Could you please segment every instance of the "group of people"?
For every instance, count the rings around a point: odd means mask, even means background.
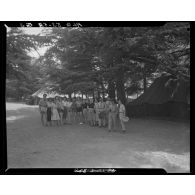
[[[84,99],[84,100],[79,97],[75,97],[72,99],[57,96],[53,99],[54,98],[47,98],[47,94],[43,94],[43,99],[40,100],[39,104],[39,108],[41,115],[41,121],[44,126],[58,126],[66,124],[77,124],[75,123],[84,124],[88,124],[91,126],[108,127],[108,131],[116,130],[116,124],[117,118],[119,118],[122,130],[122,132],[126,132],[125,124],[128,120],[128,117],[126,117],[126,112],[125,107],[119,99],[118,103],[113,99],[108,99],[105,101],[101,98],[98,100],[93,101],[93,99]]]

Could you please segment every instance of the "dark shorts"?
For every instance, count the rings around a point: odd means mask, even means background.
[[[105,111],[101,111],[99,114],[99,118],[101,119],[106,118],[106,112]]]
[[[51,108],[47,108],[47,121],[51,121]]]
[[[63,118],[66,119],[68,110],[66,109],[68,108],[64,107],[63,114]]]
[[[59,108],[57,108],[58,113],[63,113],[63,109]]]
[[[82,107],[77,107],[76,111],[78,112],[82,112]]]

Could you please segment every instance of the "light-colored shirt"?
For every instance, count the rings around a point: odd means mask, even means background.
[[[97,110],[98,110],[98,102],[94,103],[94,109]]]
[[[72,106],[72,102],[66,102],[66,107],[69,108]]]
[[[50,108],[52,107],[52,102],[47,102],[47,107],[51,107]]]
[[[64,109],[64,106],[62,102],[60,101],[58,101],[57,104],[58,108],[63,109]]]
[[[39,107],[47,107],[47,100],[41,99],[39,102]]]
[[[62,101],[63,105],[63,106],[68,107],[69,103],[68,101]]]
[[[119,107],[119,113],[121,113],[125,114],[125,107],[122,103]]]
[[[103,102],[99,102],[98,104],[98,108],[101,110],[105,109],[105,103]]]
[[[117,112],[117,105],[113,104],[115,105],[111,104],[109,106],[109,111],[115,113]]]

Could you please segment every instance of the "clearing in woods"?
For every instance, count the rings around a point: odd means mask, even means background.
[[[190,125],[186,123],[161,120],[141,119],[131,119],[127,124],[127,133],[123,134],[116,132],[108,133],[107,129],[76,124],[72,125],[66,125],[59,127],[43,127],[41,124],[38,106],[31,106],[19,103],[6,103],[7,137],[8,163],[8,168],[163,168],[168,172],[184,172],[186,173],[190,171]]]

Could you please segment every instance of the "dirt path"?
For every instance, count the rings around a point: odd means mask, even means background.
[[[130,120],[127,125],[128,126],[126,135],[118,132],[108,133],[105,128],[90,127],[86,125],[67,125],[60,127],[41,127],[40,118],[37,106],[28,106],[23,104],[11,103],[7,103],[6,106],[8,153],[8,167],[15,168],[82,168],[86,167],[91,168],[134,168],[147,167],[156,168],[158,167],[163,168],[168,172],[189,172],[189,145],[190,141],[189,132],[189,124],[167,121],[157,120],[135,119]]]

